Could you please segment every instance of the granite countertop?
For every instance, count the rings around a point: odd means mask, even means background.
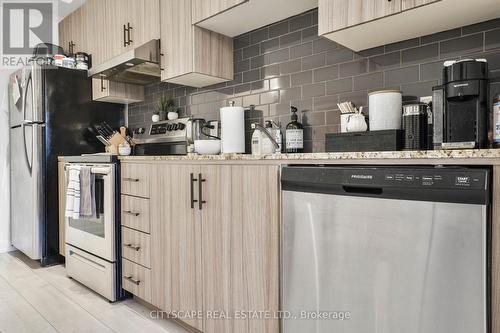
[[[396,159],[400,160],[411,159],[499,159],[500,163],[500,149],[468,149],[466,150],[442,150],[420,151],[397,151],[375,152],[351,152],[329,153],[313,153],[291,154],[276,154],[259,156],[255,156],[248,154],[235,154],[205,155],[191,154],[180,156],[120,156],[119,159],[125,161],[274,161],[293,160],[304,161],[309,160],[313,161],[322,160],[353,160]]]

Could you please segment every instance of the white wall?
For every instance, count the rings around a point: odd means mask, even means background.
[[[9,149],[9,126],[8,103],[8,84],[9,76],[13,71],[2,69],[0,71],[0,253],[9,251],[13,249],[10,244],[10,183],[9,168],[10,164]]]

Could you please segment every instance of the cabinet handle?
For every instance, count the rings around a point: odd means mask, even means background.
[[[131,244],[122,244],[126,247],[128,247],[135,250],[135,251],[139,251],[140,250],[140,246],[135,246]]]
[[[194,182],[198,181],[198,179],[194,178],[194,174],[192,172],[190,175],[190,189],[191,205],[191,209],[194,209],[194,204],[199,201],[197,200],[195,200],[194,197]]]
[[[124,276],[125,279],[135,284],[135,285],[139,285],[141,281],[140,280],[136,280],[131,277],[133,276]]]
[[[107,89],[106,88],[104,85],[104,79],[101,75],[101,92],[103,92]]]
[[[72,54],[74,53],[74,47],[76,44],[72,41],[71,40],[68,44],[69,48],[68,49],[69,53]]]
[[[139,182],[139,179],[137,178],[123,178],[123,181],[132,182]]]
[[[123,211],[125,214],[132,215],[136,217],[137,217],[141,214],[140,213],[136,213],[129,210],[125,211]]]
[[[134,28],[130,25],[129,21],[127,24],[128,26],[127,30],[128,40],[128,45],[132,45],[130,44],[134,41],[131,38],[131,30]]]
[[[200,172],[199,177],[199,210],[202,210],[202,207],[204,203],[206,203],[207,202],[203,200],[203,183],[207,180],[202,178],[202,174]]]
[[[123,26],[123,40],[124,46],[125,48],[128,44],[127,43],[127,29],[125,23]]]

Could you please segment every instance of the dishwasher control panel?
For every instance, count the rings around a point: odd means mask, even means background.
[[[484,172],[469,169],[465,170],[451,168],[449,169],[442,168],[430,169],[429,168],[423,169],[392,169],[378,168],[374,170],[369,169],[351,170],[344,170],[344,183],[382,186],[423,187],[449,187],[466,188],[485,189],[487,178]]]
[[[350,166],[287,166],[282,169],[281,183],[283,191],[293,191],[358,196],[368,196],[382,198],[397,198],[412,200],[433,201],[465,203],[487,203],[490,199],[490,170],[485,168],[443,167],[402,167],[376,166],[372,167]]]

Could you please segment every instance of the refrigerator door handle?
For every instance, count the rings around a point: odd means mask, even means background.
[[[23,122],[21,125],[21,127],[23,138],[24,155],[25,159],[26,165],[28,168],[30,176],[32,175],[33,164],[32,163],[30,164],[28,153],[26,145],[26,135],[25,131],[26,127],[31,127],[32,129],[32,124],[30,123]]]
[[[23,120],[25,121],[29,119],[26,119],[26,106],[28,91],[29,90],[28,88],[29,86],[32,81],[32,76],[31,72],[30,72],[24,88],[23,105]],[[33,97],[32,95],[32,99],[33,101]],[[32,120],[31,118],[30,120]]]

